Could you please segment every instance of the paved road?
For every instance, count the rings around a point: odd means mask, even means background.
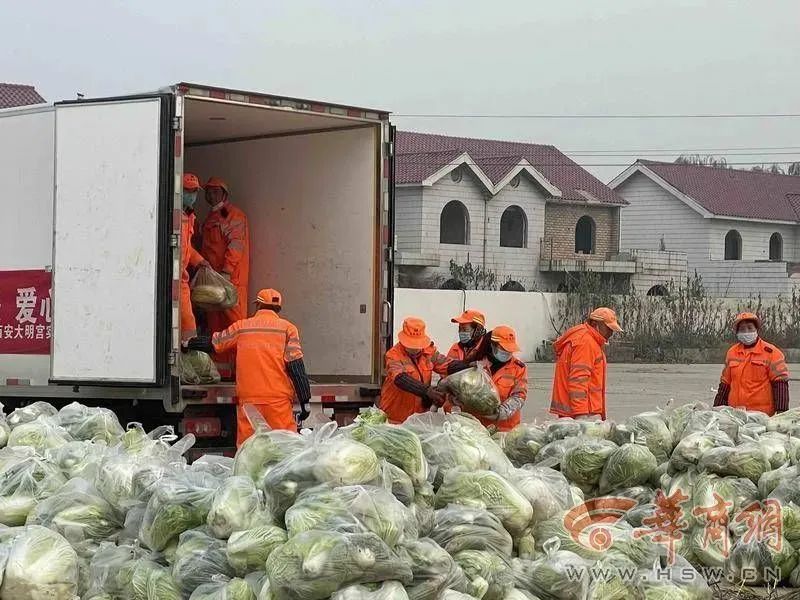
[[[677,403],[703,401],[712,404],[721,370],[721,365],[639,364],[609,364],[608,372],[607,410],[611,419],[620,420],[634,414],[662,406],[672,398]],[[529,374],[529,398],[523,411],[523,421],[548,419],[547,409],[549,405],[554,365],[545,363],[528,364]],[[796,378],[789,382],[794,406],[800,397],[800,365],[789,365],[790,372]]]

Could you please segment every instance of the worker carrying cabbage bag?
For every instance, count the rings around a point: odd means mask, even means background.
[[[208,265],[200,265],[191,283],[191,300],[194,305],[206,310],[213,311],[227,310],[237,305],[238,301],[238,295],[236,287],[228,280]]]
[[[450,375],[439,384],[453,396],[453,403],[478,418],[485,427],[493,426],[502,431],[509,431],[521,422],[521,410],[527,398],[527,366],[513,355],[520,350],[514,330],[510,326],[501,325],[486,334],[487,343],[482,344],[481,356],[475,354],[474,358],[483,359],[475,367]]]

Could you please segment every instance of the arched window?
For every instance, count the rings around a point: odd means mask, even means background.
[[[523,285],[517,281],[513,280],[508,280],[501,286],[500,291],[507,291],[524,292],[525,290]]]
[[[653,296],[664,297],[670,295],[667,289],[664,285],[658,284],[651,287],[647,292],[647,296]]]
[[[458,244],[463,245],[468,244],[469,220],[468,212],[464,204],[458,201],[451,201],[446,204],[441,212],[440,221],[440,243],[447,244]]]
[[[500,222],[500,246],[504,247],[523,248],[527,246],[527,219],[523,210],[519,206],[511,205],[502,214]]]
[[[775,261],[779,261],[783,260],[783,242],[782,237],[780,233],[774,232],[770,238],[769,243],[769,259]]]
[[[595,222],[590,216],[582,216],[577,222],[575,230],[575,253],[588,254],[593,254],[595,249]]]
[[[741,260],[742,252],[742,242],[740,234],[735,230],[731,230],[725,235],[724,258],[726,260]]]

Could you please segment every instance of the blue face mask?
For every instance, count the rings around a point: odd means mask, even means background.
[[[458,333],[460,343],[465,344],[471,341],[474,333],[472,330],[462,331],[460,330]]]
[[[513,355],[511,353],[504,350],[498,346],[493,349],[493,355],[495,359],[499,362],[504,363],[510,361]]]
[[[197,199],[197,191],[188,191],[184,190],[182,198],[183,206],[186,209],[193,209],[194,206]]]

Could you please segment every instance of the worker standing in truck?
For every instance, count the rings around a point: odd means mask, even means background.
[[[606,419],[606,368],[607,364],[604,347],[614,333],[622,331],[614,311],[610,308],[600,307],[591,312],[586,322],[572,327],[556,340],[554,347],[556,355],[556,366],[552,392],[550,412],[561,417]]]
[[[191,301],[191,294],[189,282],[189,267],[196,268],[206,262],[201,255],[192,245],[196,219],[194,208],[198,193],[202,188],[196,175],[189,173],[185,173],[183,179],[183,194],[181,220],[181,269],[180,292],[180,329],[181,341],[185,342],[197,335],[197,328]]]
[[[243,211],[230,201],[230,191],[225,181],[218,177],[211,177],[204,187],[206,200],[211,210],[203,225],[201,254],[210,264],[212,268],[226,278],[236,287],[238,295],[238,304],[231,309],[208,313],[208,325],[211,333],[222,331],[232,324],[247,317],[247,305],[249,274],[249,228],[247,218]],[[233,358],[230,354],[222,353],[217,356],[217,366],[223,378],[230,378],[233,374]]]
[[[736,316],[732,327],[738,341],[728,350],[717,394],[714,401],[714,406],[729,406],[754,411],[758,411],[771,415],[788,410],[789,403],[788,370],[783,352],[760,337],[762,325],[760,318],[755,314],[745,312]]]
[[[423,320],[415,317],[408,317],[403,321],[402,328],[398,335],[398,343],[385,354],[386,376],[381,390],[380,407],[386,414],[390,423],[402,423],[411,415],[429,410],[433,405],[442,406],[447,398],[444,392],[431,385],[433,372],[443,377],[468,367],[466,363],[452,359],[440,353],[426,332],[426,325]]]
[[[255,316],[237,321],[223,331],[214,333],[210,338],[195,338],[188,343],[188,348],[209,352],[224,353],[235,351],[236,361],[237,431],[237,447],[253,434],[253,429],[244,409],[247,404],[253,405],[264,418],[272,429],[298,430],[292,407],[296,397],[301,407],[300,422],[308,418],[308,403],[311,397],[309,380],[306,373],[298,329],[295,325],[279,316],[282,309],[282,295],[275,289],[263,289],[257,295]]]
[[[467,309],[460,316],[452,318],[451,322],[458,325],[458,333],[459,341],[452,345],[447,354],[448,357],[463,361],[467,354],[486,333],[485,327],[486,321],[484,314],[482,312],[472,309]]]

